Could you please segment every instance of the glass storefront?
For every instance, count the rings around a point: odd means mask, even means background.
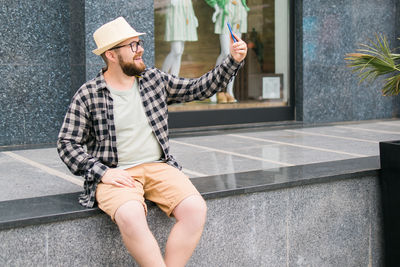
[[[169,105],[170,116],[177,112],[178,117],[183,118],[181,113],[208,111],[218,112],[224,110],[237,110],[262,109],[266,112],[272,108],[291,106],[290,37],[290,0],[227,0],[223,1],[203,0],[166,0],[164,1],[154,1],[155,37],[155,63],[156,67],[178,76],[191,78],[198,77],[207,72],[222,60],[229,52],[229,32],[226,22],[230,23],[234,32],[248,44],[248,53],[244,67],[240,70],[237,77],[223,91],[208,99],[189,103]],[[219,2],[225,2],[225,6],[212,5]],[[227,124],[231,123],[222,119],[218,124]]]

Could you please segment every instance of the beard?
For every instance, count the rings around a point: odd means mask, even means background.
[[[125,62],[120,54],[118,54],[118,58],[119,64],[124,74],[125,74],[128,76],[135,76],[139,75],[145,70],[146,66],[142,61],[139,63],[135,62],[135,57],[132,58],[132,62]],[[142,56],[137,56],[140,57]]]

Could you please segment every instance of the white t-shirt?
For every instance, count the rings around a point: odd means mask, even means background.
[[[117,168],[126,169],[142,163],[159,161],[163,153],[160,145],[154,134],[146,116],[141,99],[137,80],[135,79],[134,85],[130,90],[122,91],[114,89],[107,85],[107,87],[110,91],[113,102],[114,121],[116,129],[116,137],[118,160],[118,164]]]

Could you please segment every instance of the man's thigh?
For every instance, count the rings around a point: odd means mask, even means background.
[[[100,182],[97,187],[96,194],[96,199],[98,203],[99,208],[109,215],[114,222],[115,220],[115,214],[119,207],[128,202],[133,200],[140,202],[143,206],[145,213],[147,213],[147,207],[144,201],[144,192],[142,183],[136,180],[135,181],[135,187],[120,187],[112,185],[106,184]]]
[[[187,176],[181,171],[176,168],[165,163],[149,163],[147,164],[143,164],[144,172],[144,194],[145,198],[157,204],[161,210],[169,216],[172,216],[172,212],[179,203],[186,198],[193,195],[201,195],[191,182],[188,176]]]

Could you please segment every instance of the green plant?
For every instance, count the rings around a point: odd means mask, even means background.
[[[362,48],[355,50],[358,52],[347,54],[345,60],[348,60],[348,66],[352,68],[353,72],[357,72],[361,82],[367,79],[371,81],[376,80],[379,76],[388,75],[384,77],[384,84],[382,90],[383,95],[398,95],[400,92],[400,66],[399,62],[400,58],[400,54],[393,53],[394,50],[390,49],[385,35],[380,35],[376,34],[376,42],[370,40],[371,45],[361,44]]]

